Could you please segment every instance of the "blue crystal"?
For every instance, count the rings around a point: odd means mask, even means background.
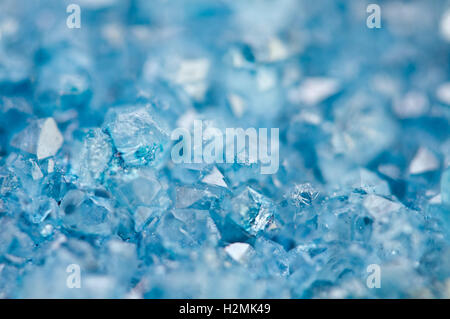
[[[83,234],[108,235],[112,233],[115,223],[111,205],[108,200],[87,194],[77,190],[70,190],[64,197],[61,203],[62,216],[61,219],[63,227],[70,231]]]
[[[57,213],[58,207],[56,202],[52,198],[40,197],[39,198],[33,199],[32,207],[29,212],[30,214],[31,212],[30,218],[31,222],[36,223],[40,223],[42,222],[51,214],[55,215]]]
[[[237,192],[234,198],[224,202],[224,209],[228,216],[237,224],[251,234],[255,235],[268,228],[271,224],[274,218],[276,211],[276,207],[269,199],[255,191],[250,187],[246,187],[242,190]]]
[[[450,289],[450,79],[448,67],[450,32],[448,1],[380,1],[382,28],[368,29],[365,4],[342,0],[298,1],[292,0],[230,1],[120,1],[114,0],[80,1],[81,29],[66,26],[66,3],[54,0],[39,4],[24,0],[0,1],[0,298],[448,298]],[[233,163],[175,163],[171,157],[173,129],[182,128],[194,138],[194,122],[201,119],[204,128],[279,129],[279,170],[272,174],[261,174],[262,162],[243,161],[247,147],[236,150]],[[381,287],[372,289],[367,283],[369,265],[381,267]],[[79,266],[81,288],[71,288],[67,280]],[[213,138],[203,135],[196,147],[211,145]],[[222,152],[231,146],[224,142]]]
[[[73,159],[72,168],[75,175],[79,177],[81,184],[90,185],[94,184],[102,179],[104,171],[106,171],[111,160],[113,153],[112,143],[110,137],[99,129],[95,129],[88,131],[82,142],[74,148],[72,157]]]
[[[164,125],[163,120],[155,116],[148,107],[127,107],[123,108],[110,110],[106,116],[104,127],[110,135],[113,141],[114,146],[122,157],[126,164],[134,166],[158,166],[161,162],[167,152],[169,144],[169,131],[167,125]]]

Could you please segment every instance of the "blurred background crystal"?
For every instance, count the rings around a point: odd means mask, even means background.
[[[160,0],[80,0],[81,29],[69,29],[66,25],[68,0],[4,0],[0,2],[0,298],[401,298],[450,298],[450,3],[445,0],[380,0],[382,29],[368,29],[366,23],[368,1],[310,0],[180,0],[175,2]],[[175,164],[170,160],[171,130],[177,127],[192,129],[196,118],[212,128],[280,128],[280,167],[274,175],[261,175],[259,163]],[[66,268],[73,263],[81,267],[81,289],[68,288]],[[367,265],[381,266],[381,289],[366,287]]]

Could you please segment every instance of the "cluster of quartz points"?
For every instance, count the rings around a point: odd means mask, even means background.
[[[338,0],[178,1],[176,6],[161,0],[109,1],[81,1],[82,29],[68,29],[65,25],[66,13],[63,1],[47,1],[45,6],[25,0],[3,0],[0,9],[0,298],[46,297],[75,298],[351,298],[450,297],[450,84],[449,47],[450,21],[447,1],[381,1],[383,29],[371,30],[365,27],[366,11],[359,1]],[[177,127],[191,128],[195,118],[214,127],[275,127],[280,129],[280,169],[273,175],[261,175],[259,164],[174,164],[170,159],[170,132]],[[371,289],[367,284],[368,266],[374,264],[381,266],[381,287]],[[81,268],[80,289],[68,286],[68,266],[76,264]]]

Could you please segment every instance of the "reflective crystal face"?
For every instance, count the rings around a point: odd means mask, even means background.
[[[161,160],[168,147],[169,141],[169,133],[162,122],[152,115],[148,109],[143,107],[142,108],[130,107],[131,108],[117,109],[110,110],[106,117],[104,127],[112,139],[113,144],[126,164],[136,166],[157,166]]]
[[[225,212],[229,212],[229,215],[233,221],[251,234],[255,235],[267,228],[273,219],[276,209],[274,204],[267,198],[258,193],[250,187],[246,187],[243,191],[235,195],[230,201],[230,203],[224,202],[224,208]]]
[[[363,1],[335,0],[266,0],[248,1],[78,0],[79,14],[64,1],[1,0],[0,5],[0,298],[450,298],[450,3],[446,0],[378,0],[369,9]],[[196,161],[175,163],[171,152],[183,138],[171,136],[178,129],[191,139],[191,149],[178,149],[179,158],[190,157]],[[250,132],[243,143],[226,140],[226,130]],[[381,8],[379,20],[370,13],[376,3]],[[231,144],[230,162],[219,160]],[[277,140],[259,133],[278,131]],[[260,173],[269,166],[278,168],[268,174]],[[199,133],[195,123],[203,124]]]

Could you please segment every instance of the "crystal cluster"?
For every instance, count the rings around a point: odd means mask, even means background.
[[[275,0],[236,1],[182,0],[173,2],[160,0],[80,0],[81,28],[66,27],[68,1],[2,0],[0,10],[0,298],[438,298],[450,298],[450,7],[448,1],[380,1],[382,29],[369,29],[366,25],[368,1],[324,0]],[[172,130],[178,127],[191,129],[196,118],[215,128],[280,128],[280,165],[276,174],[262,175],[258,163],[174,163],[170,158]],[[380,266],[381,285],[377,289],[367,286],[368,265]],[[71,264],[80,267],[80,288],[69,286]]]

